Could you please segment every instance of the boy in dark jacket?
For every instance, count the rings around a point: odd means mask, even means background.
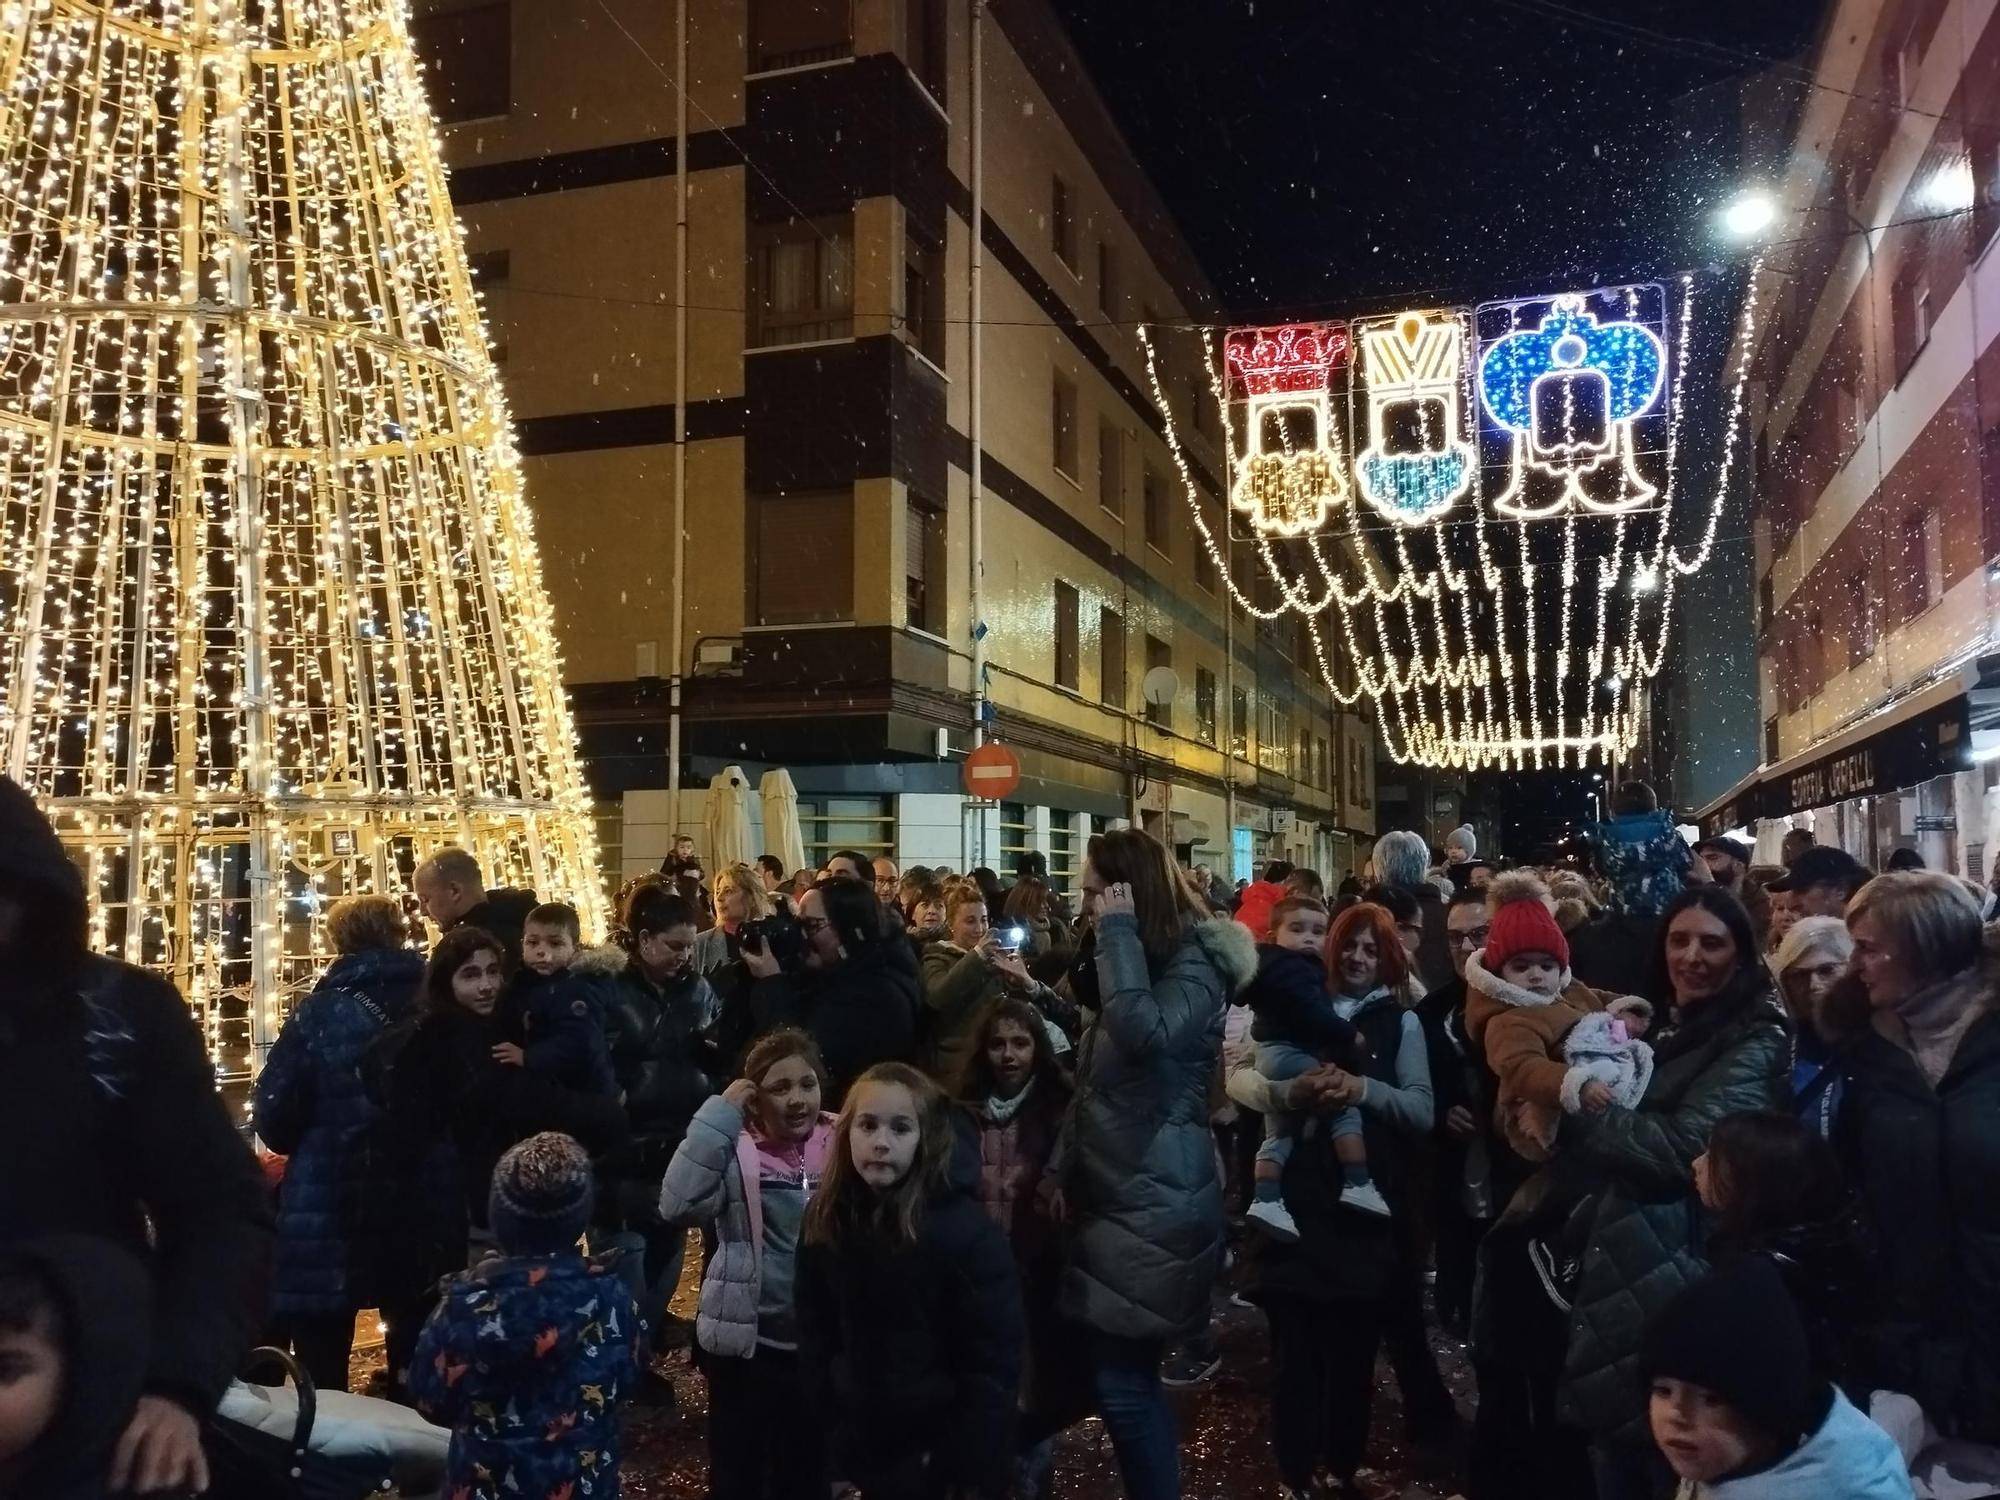
[[[46,1500],[95,1500],[107,1494],[114,1445],[131,1417],[141,1391],[149,1344],[150,1291],[144,1266],[110,1241],[66,1234],[28,1241],[0,1253],[0,1426],[0,1494]]]
[[[584,1258],[577,1248],[593,1203],[591,1163],[581,1146],[567,1136],[543,1132],[509,1149],[495,1169],[488,1214],[501,1252],[452,1284],[421,1335],[411,1373],[411,1392],[424,1416],[453,1428],[444,1492],[468,1500],[618,1494],[621,1445],[618,1405],[637,1377],[642,1330],[632,1298],[613,1268]]]
[[[493,1054],[502,1061],[521,1066],[569,1089],[614,1097],[619,1091],[611,1063],[605,1029],[603,987],[592,974],[570,972],[580,947],[580,918],[572,906],[548,902],[531,912],[522,930],[522,970],[513,983],[508,1005],[518,1019],[525,1042],[497,1044]]]
[[[1330,918],[1324,903],[1310,896],[1292,895],[1278,901],[1271,909],[1271,942],[1260,944],[1258,973],[1241,998],[1255,1015],[1251,1036],[1258,1046],[1258,1072],[1274,1080],[1297,1077],[1322,1062],[1334,1062],[1355,1071],[1364,1065],[1357,1028],[1336,1014],[1328,988],[1322,955]],[[1299,1123],[1295,1116],[1276,1113],[1266,1115],[1266,1139],[1258,1152],[1254,1173],[1254,1198],[1246,1216],[1254,1226],[1284,1243],[1295,1242],[1298,1232],[1282,1200],[1282,1179]],[[1347,1108],[1332,1118],[1330,1129],[1345,1181],[1340,1201],[1347,1206],[1383,1216],[1390,1210],[1370,1177],[1358,1108]]]

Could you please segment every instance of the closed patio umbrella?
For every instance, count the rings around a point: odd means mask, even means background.
[[[782,768],[773,768],[765,772],[760,781],[759,791],[762,804],[765,844],[764,851],[777,856],[788,873],[806,867],[806,857],[796,787],[788,771]]]
[[[749,788],[746,775],[739,766],[728,766],[712,780],[708,791],[705,812],[708,862],[707,869],[711,876],[730,865],[748,863],[754,856],[749,814]]]

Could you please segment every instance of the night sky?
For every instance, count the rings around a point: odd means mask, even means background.
[[[1092,75],[1232,311],[1243,314],[1345,313],[1395,303],[1466,300],[1659,274],[1719,255],[1708,225],[1735,177],[1734,146],[1711,135],[1727,113],[1687,97],[1799,56],[1818,27],[1822,0],[1475,0],[1153,0],[1143,7],[1092,0],[1055,0]]]
[[[1744,252],[1718,240],[1714,218],[1743,173],[1737,128],[1743,84],[1773,71],[1791,100],[1824,9],[1822,0],[1230,0],[1155,0],[1143,9],[1096,0],[1055,0],[1090,72],[1236,320],[1335,317],[1698,273],[1701,308],[1689,377],[1718,392]],[[1682,607],[1743,619],[1736,651],[1709,653],[1690,673],[1691,693],[1743,743],[1716,741],[1724,786],[1737,776],[1730,756],[1755,758],[1755,693],[1747,574],[1717,567],[1690,585]],[[1478,776],[1468,789],[1468,813],[1492,812],[1516,856],[1575,829],[1597,785],[1585,774]],[[1689,418],[1713,439],[1722,425],[1696,401]]]

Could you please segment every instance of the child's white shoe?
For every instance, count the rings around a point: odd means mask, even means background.
[[[1281,1200],[1260,1200],[1252,1203],[1247,1212],[1246,1219],[1250,1225],[1272,1239],[1285,1244],[1295,1244],[1300,1237],[1295,1221]]]
[[[1391,1209],[1386,1200],[1371,1180],[1345,1187],[1340,1195],[1339,1201],[1343,1206],[1386,1218],[1391,1215]]]

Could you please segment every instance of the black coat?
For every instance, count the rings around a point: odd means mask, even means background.
[[[570,1135],[594,1155],[622,1146],[629,1134],[624,1112],[618,1098],[568,1089],[527,1069],[495,1062],[491,1047],[507,1038],[499,1013],[485,1019],[457,1006],[425,1015],[394,1062],[394,1110],[399,1124],[448,1138],[456,1149],[466,1214],[472,1224],[485,1227],[491,1178],[499,1158],[509,1147],[538,1132],[555,1131]]]
[[[1017,1272],[1006,1239],[983,1208],[956,1187],[928,1204],[914,1246],[890,1245],[861,1229],[850,1229],[839,1246],[806,1244],[798,1252],[796,1290],[802,1371],[831,1438],[832,1478],[856,1482],[865,1494],[913,1475],[927,1453],[931,1487],[968,1489],[997,1500],[1011,1492],[1014,1426],[1022,1373],[1023,1315]]]
[[[1883,1310],[1863,1338],[1866,1379],[1915,1397],[1943,1432],[1958,1438],[2000,1444],[2000,1012],[1994,1008],[1996,986],[1985,975],[1966,975],[1969,1002],[1985,1008],[1958,1044],[1951,1063],[1935,1090],[1905,1048],[1871,1028],[1849,1043],[1842,1056],[1847,1085],[1835,1128],[1835,1144],[1860,1195],[1881,1255]]]
[[[580,957],[573,969],[591,962],[607,973],[605,1022],[612,1067],[624,1101],[631,1139],[598,1160],[599,1181],[616,1189],[620,1204],[657,1204],[662,1177],[696,1110],[715,1090],[715,1057],[704,1031],[714,997],[706,979],[687,971],[664,986],[657,986],[619,949],[604,949]]]
[[[19,787],[0,779],[0,890],[30,908],[16,951],[0,956],[0,1224],[0,1243],[59,1233],[94,1235],[123,1247],[149,1266],[157,1311],[145,1385],[203,1415],[211,1410],[261,1327],[273,1242],[270,1196],[252,1153],[228,1118],[200,1032],[175,988],[148,972],[84,953],[85,905],[80,879],[45,820]]]
[[[1870,1237],[1863,1225],[1857,1201],[1824,1222],[1794,1226],[1737,1241],[1719,1233],[1708,1244],[1708,1259],[1718,1267],[1747,1255],[1762,1255],[1778,1269],[1806,1329],[1816,1372],[1839,1386],[1864,1411],[1872,1391],[1856,1353],[1857,1334],[1874,1325],[1880,1315],[1882,1287]]]
[[[1652,964],[1657,918],[1607,911],[1588,920],[1568,935],[1572,974],[1577,981],[1611,995],[1650,994],[1657,986]]]
[[[488,890],[483,901],[462,916],[456,926],[470,926],[485,931],[503,944],[507,951],[510,966],[518,968],[521,961],[521,943],[527,916],[539,903],[534,893],[523,889],[502,887]]]
[[[908,944],[900,938],[869,949],[824,971],[807,969],[755,981],[749,997],[758,1035],[777,1026],[797,1026],[808,1032],[819,1047],[829,1076],[821,1082],[824,1107],[837,1110],[849,1085],[870,1067],[885,1061],[912,1061],[916,1053],[918,1009],[921,1003],[921,982]]]

